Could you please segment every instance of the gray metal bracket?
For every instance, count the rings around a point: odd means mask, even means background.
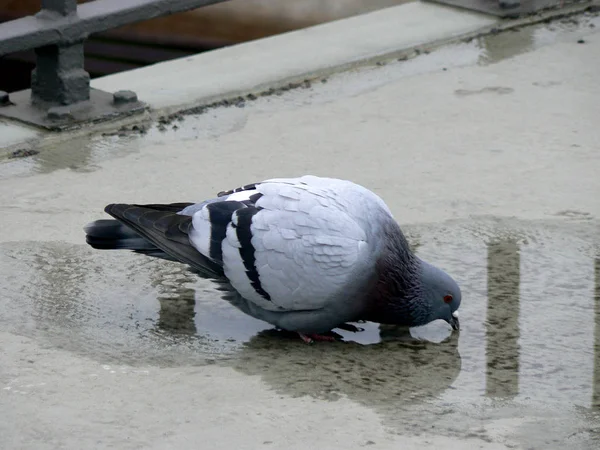
[[[76,0],[41,0],[41,9],[38,14],[0,24],[0,56],[24,50],[35,49],[36,65],[31,78],[31,89],[9,94],[0,90],[0,117],[10,118],[51,130],[61,130],[74,127],[83,123],[101,121],[124,115],[139,113],[147,106],[138,100],[133,91],[120,91],[113,94],[90,88],[90,78],[84,67],[84,41],[90,34],[132,23],[222,2],[228,0],[95,0],[78,5]]]
[[[54,106],[50,103],[39,102],[33,103],[30,89],[9,94],[0,90],[0,117],[4,117],[17,120],[24,123],[38,126],[53,131],[60,131],[84,124],[98,122],[139,113],[145,110],[147,106],[138,100],[136,94],[131,91],[119,91],[113,94],[92,88],[89,92],[89,98],[69,105]]]
[[[484,13],[504,18],[516,18],[536,13],[543,10],[561,8],[567,4],[580,3],[591,3],[591,0],[583,0],[579,1],[575,0],[427,0],[432,2],[461,8]]]

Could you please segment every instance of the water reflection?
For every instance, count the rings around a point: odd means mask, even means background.
[[[593,394],[592,395],[592,408],[600,409],[600,258],[595,258],[594,277],[594,322],[595,326],[594,331],[594,339],[593,343],[594,347],[594,372],[592,383]]]
[[[69,139],[65,140],[65,136],[59,135],[47,137],[42,144],[34,148],[40,153],[27,158],[10,160],[3,163],[0,178],[4,178],[13,176],[38,173],[47,174],[59,170],[67,169],[78,172],[90,172],[96,170],[101,162],[114,158],[125,156],[132,153],[138,152],[142,141],[139,134],[134,133],[107,136],[99,135],[68,135]]]
[[[491,34],[481,37],[477,41],[484,51],[480,63],[488,64],[495,63],[538,48],[560,42],[574,42],[594,32],[595,28],[600,24],[600,18],[590,15],[547,23],[514,29],[508,32],[497,34]]]
[[[152,271],[151,278],[151,285],[158,290],[157,299],[159,303],[158,318],[155,325],[157,330],[172,333],[178,335],[192,336],[197,334],[197,329],[195,319],[195,298],[196,292],[192,285],[196,281],[194,276],[182,266],[160,265],[156,265],[156,270]],[[169,270],[164,270],[167,266]]]
[[[489,243],[488,248],[487,265],[488,269],[487,284],[486,356],[486,395],[494,398],[513,399],[519,392],[519,341],[520,261],[519,248],[517,242],[509,239],[496,241]]]
[[[341,342],[324,345],[307,346],[291,334],[287,340],[281,333],[271,330],[263,331],[246,343],[239,355],[231,364],[238,370],[249,375],[258,375],[273,388],[279,392],[295,397],[307,395],[318,398],[334,400],[343,395],[391,417],[400,410],[416,402],[422,402],[445,391],[454,381],[460,372],[461,360],[458,350],[458,338],[456,334],[441,344],[413,340],[406,329],[395,328],[387,338],[383,331],[381,343],[366,346],[350,342]]]
[[[479,39],[480,44],[485,50],[483,58],[483,62],[488,63],[495,63],[522,53],[529,51],[533,48],[535,41],[535,37],[536,27],[525,27],[519,30],[500,34],[502,35],[490,35],[484,36]]]
[[[81,301],[85,290],[86,272],[82,259],[72,248],[59,245],[47,244],[38,248],[36,252],[31,255],[31,265],[34,269],[36,276],[27,287],[33,303],[33,316],[39,321],[41,326],[47,325],[49,320],[53,323],[64,325],[76,323],[95,313],[94,306]]]
[[[452,403],[466,396],[476,402],[481,395],[492,399],[515,400],[504,404],[518,404],[525,399],[544,404],[600,407],[600,259],[591,246],[597,245],[597,228],[592,224],[520,228],[518,239],[502,237],[518,235],[514,228],[499,230],[496,221],[487,228],[480,224],[475,232],[462,225],[437,228],[421,226],[412,231],[411,245],[426,259],[433,256],[463,283],[465,299],[461,312],[464,330],[439,344],[414,340],[401,328],[365,324],[366,331],[348,337],[352,342],[306,346],[293,334],[289,339],[266,324],[244,315],[220,298],[220,293],[209,283],[198,279],[179,265],[121,252],[96,252],[81,244],[25,242],[6,243],[0,246],[1,266],[0,325],[2,329],[40,339],[46,345],[58,347],[105,362],[183,366],[218,359],[246,374],[260,375],[273,389],[293,395],[306,395],[333,399],[342,394],[391,415],[398,402],[427,404],[426,399],[443,398]]]
[[[50,173],[60,169],[83,170],[89,169],[93,158],[92,156],[94,148],[93,141],[89,136],[79,136],[71,139],[65,142],[57,141],[58,142],[48,144],[46,148],[33,158],[36,164],[36,171],[40,173]]]

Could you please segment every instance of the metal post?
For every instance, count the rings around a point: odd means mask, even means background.
[[[65,16],[76,12],[77,8],[77,0],[41,0],[41,5],[42,11],[47,11],[59,14]]]
[[[88,100],[90,96],[90,76],[84,69],[84,55],[83,40],[73,42],[63,42],[59,44],[40,47],[35,49],[36,57],[36,68],[32,71],[31,88],[31,100],[33,104],[64,105],[69,105]],[[64,16],[76,14],[77,8],[76,0],[42,0],[42,9],[40,13],[41,18],[45,14],[56,14]]]
[[[519,368],[520,350],[519,343],[520,331],[519,327],[520,279],[520,258],[518,244],[511,240],[493,242],[488,245],[488,299],[486,329],[486,337],[487,341],[486,350],[487,367],[486,374],[486,395],[490,397],[508,399],[514,398],[519,393]]]
[[[78,5],[76,0],[41,0],[41,10],[34,16],[28,16],[0,24],[0,56],[25,50],[36,49],[36,67],[31,76],[31,90],[8,93],[0,90],[0,117],[14,119],[53,130],[63,130],[87,122],[93,122],[143,112],[147,107],[127,85],[113,93],[91,88],[89,75],[84,68],[84,42],[90,34],[104,31],[128,24],[222,2],[228,0],[93,0]]]
[[[32,92],[32,100],[33,104],[48,103],[54,105],[69,105],[79,102],[88,100],[90,96],[90,75],[83,69],[84,59],[83,41],[69,45],[52,45],[36,48],[36,67],[32,72],[31,88]]]

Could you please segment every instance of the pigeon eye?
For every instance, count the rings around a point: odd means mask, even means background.
[[[453,298],[453,296],[451,295],[447,295],[443,297],[443,301],[448,304],[452,302]]]

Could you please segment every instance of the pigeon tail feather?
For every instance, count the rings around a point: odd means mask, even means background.
[[[134,248],[132,250],[156,256],[157,252],[162,252],[168,257],[162,259],[171,259],[190,265],[194,272],[205,278],[223,278],[223,268],[197,251],[191,244],[189,240],[188,231],[192,223],[192,217],[177,213],[188,204],[166,205],[147,205],[111,204],[105,207],[105,211],[123,224],[140,238],[146,241],[145,247],[140,249]]]

